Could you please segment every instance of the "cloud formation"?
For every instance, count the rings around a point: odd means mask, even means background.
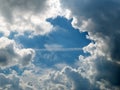
[[[0,74],[0,90],[38,90],[33,88],[29,85],[26,84],[28,83],[26,83],[22,80],[20,76],[17,76],[15,72],[13,71],[12,70],[12,74],[8,75],[2,74]]]
[[[1,22],[0,29],[0,33],[1,33],[5,36],[9,36],[11,32],[14,32],[18,34],[18,35],[23,34],[26,32],[30,33],[29,37],[30,36],[39,35],[43,35],[48,33],[51,32],[52,27],[53,27],[50,23],[46,21],[47,18],[54,17],[58,14],[59,6],[59,1],[57,0],[50,1],[44,0],[18,0],[20,1],[14,0],[0,0],[0,24]],[[48,14],[49,12],[49,16]]]
[[[70,0],[70,3],[66,3],[68,2],[66,1],[61,0],[61,1],[63,8],[69,9],[71,12],[74,18],[75,18],[73,22],[72,23],[74,27],[78,28],[82,31],[88,31],[89,35],[89,37],[93,40],[94,40],[99,43],[102,38],[102,44],[107,44],[107,46],[106,48],[102,47],[105,49],[112,59],[113,60],[119,61],[120,60],[119,56],[120,56],[119,44],[120,44],[119,38],[120,30],[119,21],[120,15],[119,17],[120,11],[119,7],[120,3],[118,0],[106,0],[102,1],[94,0],[80,0],[82,1],[74,0],[75,1]]]
[[[0,32],[5,36],[0,38],[0,68],[10,67],[11,66],[18,65],[25,66],[30,64],[34,57],[35,53],[33,49],[27,49],[23,48],[13,40],[6,38],[6,37],[10,36],[10,33],[14,32],[20,35],[26,33],[26,32],[30,34],[29,36],[39,35],[43,35],[48,33],[53,30],[54,26],[45,20],[49,18],[54,18],[58,15],[64,16],[69,19],[73,18],[72,24],[74,28],[76,28],[84,32],[89,32],[87,38],[94,40],[89,45],[83,48],[85,53],[90,53],[90,55],[86,57],[82,56],[79,56],[79,60],[73,64],[73,67],[67,66],[62,66],[58,65],[63,68],[61,71],[53,69],[51,70],[46,69],[42,70],[40,71],[35,68],[31,70],[27,68],[22,74],[21,76],[17,76],[11,75],[0,74],[0,89],[16,90],[36,90],[45,89],[58,90],[56,89],[63,90],[87,90],[91,89],[96,90],[120,90],[120,81],[119,77],[120,73],[120,48],[119,50],[120,42],[120,25],[119,27],[120,21],[120,1],[116,0],[68,0],[60,0],[60,4],[58,0],[19,0],[20,1],[12,0],[0,0]],[[58,50],[66,51],[60,46],[54,45],[50,46],[46,45],[46,49],[37,49],[43,51],[51,50],[60,51]],[[78,50],[78,48],[70,48],[66,50],[71,51]],[[43,70],[45,70],[44,74],[41,74]]]
[[[76,0],[72,1],[72,0],[67,1],[61,0],[62,5],[62,9],[63,8],[70,10],[71,14],[70,16],[73,18],[73,22],[72,23],[73,27],[77,28],[81,31],[87,31],[89,35],[88,38],[94,41],[94,44],[93,42],[88,45],[88,46],[83,48],[84,52],[88,52],[92,55],[86,58],[83,58],[88,65],[90,66],[89,69],[92,73],[93,72],[91,68],[95,68],[97,72],[94,76],[95,78],[96,76],[95,83],[96,83],[95,85],[99,87],[102,90],[104,89],[115,90],[119,89],[120,84],[118,75],[120,74],[119,69],[120,69],[119,65],[120,59],[120,48],[119,50],[120,42],[120,25],[119,27],[120,21],[120,2],[117,0],[94,0]],[[90,74],[86,74],[85,77],[91,76]],[[91,64],[92,63],[96,64],[95,65],[95,66]],[[78,67],[81,68],[81,67],[82,66]],[[81,60],[81,58],[79,59]],[[79,62],[81,63],[81,61]],[[114,79],[111,79],[112,78]]]
[[[19,44],[18,44],[13,40],[8,39],[8,38],[3,37],[1,38],[0,39],[0,44],[1,42],[0,49],[0,67],[2,68],[3,67],[7,67],[19,64],[20,65],[24,66],[29,65],[30,62],[32,61],[35,54],[34,50],[32,49],[24,49],[23,47],[23,50]]]
[[[19,90],[23,90],[21,86],[19,86],[19,78],[18,78],[15,76],[8,76],[8,77],[3,74],[0,74],[0,90],[4,90],[2,89],[6,90],[4,89],[11,90],[15,90],[15,89]],[[14,79],[13,80],[13,78],[14,78]]]

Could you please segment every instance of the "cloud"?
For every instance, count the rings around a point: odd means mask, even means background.
[[[32,49],[27,49],[21,48],[19,44],[18,44],[13,40],[8,39],[8,38],[3,37],[1,38],[0,39],[0,44],[1,42],[0,49],[0,63],[1,67],[0,65],[1,69],[3,67],[8,67],[14,65],[18,65],[16,64],[24,66],[29,65],[30,62],[32,61],[35,54],[34,50]]]
[[[92,86],[92,85],[87,78],[83,77],[78,71],[77,69],[73,69],[73,68],[69,66],[65,66],[62,70],[58,71],[58,70],[45,68],[44,70],[41,68],[42,69],[38,68],[40,69],[33,68],[33,70],[25,70],[22,76],[21,77],[22,81],[25,83],[26,83],[36,90],[41,89],[46,89],[48,88],[52,90],[76,90],[85,89],[87,90],[92,89],[97,90],[97,88]]]
[[[0,90],[6,89],[9,90],[15,90],[15,89],[19,90],[23,90],[19,85],[19,78],[18,78],[14,76],[10,77],[12,76],[8,76],[8,77],[3,74],[0,74]]]
[[[43,10],[44,6],[45,4],[46,6],[46,0],[42,1],[44,0],[33,0],[35,1],[31,0],[22,0],[18,1],[14,0],[0,0],[1,4],[0,6],[1,8],[1,12],[6,19],[7,17],[7,20],[11,20],[14,18],[12,16],[15,11],[19,11],[26,12],[27,11],[28,12],[32,11],[36,13],[39,11],[39,12]]]
[[[18,1],[14,0],[0,0],[0,24],[1,22],[0,29],[0,33],[1,33],[5,36],[9,36],[11,32],[15,32],[19,35],[26,33],[24,32],[29,32],[31,35],[28,36],[39,35],[43,35],[48,33],[51,32],[53,26],[48,22],[47,23],[46,19],[52,17],[56,17],[58,14],[60,10],[59,6],[59,1],[57,0],[50,1],[46,0],[42,1],[44,0],[22,0]],[[48,14],[49,12],[49,16]]]
[[[58,51],[64,51],[62,52],[67,51],[81,51],[83,49],[81,48],[64,48],[58,45],[47,45],[46,48],[34,49],[41,52],[48,51],[54,52],[54,51],[58,52],[56,51],[60,52]]]
[[[78,90],[89,90],[90,88],[90,83],[88,79],[84,78],[74,69],[70,67],[65,67],[64,72],[71,81],[73,84],[73,88],[71,89]],[[86,88],[86,86],[87,86],[87,87]]]
[[[71,1],[68,4],[67,1],[63,1],[61,0],[61,1],[63,8],[69,9],[71,12],[74,18],[75,18],[72,24],[73,24],[73,26],[78,28],[82,31],[88,31],[89,34],[92,39],[99,42],[98,38],[101,38],[103,40],[103,44],[107,44],[108,48],[105,49],[109,49],[109,52],[110,56],[112,59],[113,60],[119,61],[120,52],[119,47],[118,48],[120,42],[119,39],[120,38],[119,35],[120,34],[119,29],[120,29],[119,24],[120,23],[119,20],[120,16],[119,15],[120,12],[119,8],[120,2],[117,0],[111,0],[99,1],[93,0],[95,1],[88,0],[82,1],[84,0],[78,1],[79,0]]]
[[[0,85],[0,89],[14,90],[18,89],[16,90],[36,90],[43,89],[41,90],[45,89],[58,90],[58,89],[61,90],[75,90],[84,89],[89,90],[90,82],[86,78],[82,77],[78,71],[69,66],[65,66],[62,70],[58,71],[58,70],[47,68],[43,68],[45,69],[38,67],[31,67],[31,65],[29,69],[25,69],[23,73],[19,76],[14,70],[11,70],[11,74],[7,75],[3,74],[0,74],[0,81],[1,79]],[[88,85],[88,88],[85,86]],[[78,82],[80,83],[77,83]]]
[[[36,90],[38,89],[34,89],[30,86],[23,82],[23,81],[20,77],[20,76],[15,75],[18,74],[13,71],[12,72],[12,73],[10,75],[0,74],[0,90]]]
[[[33,68],[33,70],[28,70],[24,71],[23,76],[22,74],[21,78],[23,81],[23,82],[28,84],[28,86],[30,86],[36,90],[43,89],[41,90],[47,89],[56,90],[60,89],[58,90],[71,90],[71,86],[70,88],[71,83],[70,82],[68,78],[67,80],[67,77],[60,72],[62,71],[57,71],[52,69],[44,68],[44,71],[41,67],[41,69]]]
[[[61,5],[63,9],[65,9],[70,10],[71,14],[69,18],[73,18],[72,24],[74,28],[78,28],[79,30],[84,32],[87,31],[89,35],[89,36],[86,37],[94,41],[89,44],[89,45],[83,48],[84,52],[89,53],[90,53],[90,56],[88,57],[83,58],[85,63],[89,64],[88,65],[88,70],[83,69],[86,68],[84,66],[84,65],[81,68],[80,64],[81,62],[80,60],[78,67],[81,69],[79,70],[84,70],[85,74],[82,71],[81,74],[84,75],[86,76],[84,77],[88,77],[92,75],[94,75],[92,77],[97,77],[93,80],[96,86],[97,84],[100,90],[104,89],[115,90],[116,90],[120,88],[120,84],[118,75],[120,74],[119,69],[120,69],[119,65],[120,59],[120,48],[119,50],[120,42],[120,25],[119,27],[120,21],[120,8],[120,2],[117,0],[106,0],[102,1],[96,0],[76,0],[72,1],[72,0],[67,1],[61,0]],[[96,73],[94,74],[94,72],[92,68],[96,69]],[[89,72],[89,69],[91,73],[86,73]],[[82,69],[82,68],[83,67],[85,68]],[[98,83],[95,82],[99,81],[98,82]],[[81,60],[81,56],[80,59]],[[99,82],[99,86],[98,84]]]
[[[79,56],[79,61],[76,62],[74,67],[67,66],[63,65],[62,71],[50,70],[48,68],[40,71],[38,70],[36,73],[36,67],[32,70],[28,70],[24,71],[20,77],[16,76],[7,76],[3,74],[0,75],[0,89],[4,89],[8,88],[8,90],[14,89],[21,90],[31,90],[48,89],[54,90],[58,89],[63,90],[77,90],[82,89],[89,90],[90,88],[94,90],[101,90],[105,89],[112,90],[119,90],[120,82],[119,77],[120,73],[119,71],[120,67],[119,63],[120,59],[120,48],[119,50],[120,42],[120,25],[119,27],[120,21],[119,19],[120,9],[119,10],[120,3],[118,0],[106,0],[102,1],[96,0],[69,0],[69,2],[66,0],[60,0],[48,0],[50,1],[44,0],[18,0],[20,1],[12,0],[0,0],[0,33],[7,37],[10,36],[10,33],[15,32],[19,35],[29,31],[30,36],[47,34],[53,30],[53,25],[46,21],[46,19],[55,17],[59,15],[67,17],[68,19],[73,18],[72,24],[74,28],[76,28],[83,32],[87,31],[89,35],[86,37],[94,41],[87,46],[83,48],[85,53],[90,53],[90,56],[85,57],[83,56]],[[28,49],[22,48],[13,40],[3,37],[0,40],[1,45],[0,46],[0,68],[7,67],[18,65],[25,66],[30,64],[33,59],[35,53],[33,49]],[[46,49],[38,49],[44,51],[51,50],[55,50],[60,51],[58,50],[69,51],[78,50],[78,48],[72,48],[66,49],[56,45],[45,45]],[[62,8],[62,13],[60,12]],[[61,4],[61,9],[60,7]],[[61,70],[61,65],[60,68]]]

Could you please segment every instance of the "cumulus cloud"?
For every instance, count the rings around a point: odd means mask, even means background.
[[[89,36],[86,37],[88,38],[94,41],[95,42],[90,43],[88,46],[83,48],[84,52],[89,52],[91,56],[87,57],[88,58],[83,58],[88,65],[90,66],[89,69],[92,73],[93,72],[91,68],[95,68],[97,72],[97,73],[93,75],[97,78],[95,78],[95,82],[99,81],[94,85],[98,85],[101,90],[105,89],[112,90],[119,90],[120,86],[119,78],[120,77],[116,76],[120,74],[119,69],[120,69],[119,65],[120,59],[120,48],[119,50],[120,42],[120,25],[119,27],[120,21],[120,2],[117,0],[106,0],[102,1],[96,0],[76,0],[72,1],[72,0],[67,1],[61,0],[62,8],[69,10],[70,10],[71,14],[69,18],[73,18],[73,20],[72,24],[74,28],[78,28],[81,31],[87,31]],[[91,76],[90,74],[85,74],[86,77]],[[90,63],[94,63],[94,65],[88,64]],[[81,61],[78,62],[80,62],[79,64],[81,65]],[[78,67],[81,68],[81,66]],[[81,60],[81,56],[80,59]],[[99,82],[99,86],[98,84]]]
[[[82,1],[84,0],[78,1],[79,0],[71,1],[69,2],[71,3],[67,3],[67,1],[61,1],[63,5],[63,9],[64,8],[71,10],[73,17],[75,18],[72,24],[73,24],[74,27],[78,28],[82,31],[88,31],[89,34],[92,39],[99,42],[99,38],[101,38],[103,41],[102,45],[104,43],[108,45],[108,48],[105,49],[109,49],[109,53],[112,59],[115,60],[119,61],[119,57],[120,55],[119,51],[120,51],[118,46],[119,46],[119,29],[120,29],[119,24],[120,23],[119,20],[120,16],[119,15],[120,10],[119,9],[120,2],[117,0],[111,0],[99,1],[93,0],[95,1],[88,0]]]
[[[44,68],[44,71],[41,67],[41,70],[39,67],[38,71],[35,67],[34,69],[27,71],[29,70],[24,71],[23,76],[22,74],[21,78],[25,84],[26,82],[28,86],[30,86],[36,90],[42,89],[42,90],[46,89],[57,90],[71,90],[72,84],[70,80],[69,82],[69,79],[65,76],[67,75],[62,74],[62,71],[57,71],[52,69]]]
[[[35,67],[35,71],[33,68],[33,70],[29,70],[28,72],[28,70],[24,71],[23,76],[22,74],[21,78],[23,82],[28,84],[28,86],[30,86],[36,90],[42,89],[45,90],[43,89],[59,90],[75,90],[86,89],[84,90],[94,89],[94,90],[98,88],[94,87],[93,86],[90,82],[86,77],[84,77],[80,74],[78,69],[73,69],[73,68],[69,66],[65,66],[62,70],[58,71],[57,69],[57,71],[54,69],[55,70],[46,68],[44,70],[39,68],[38,71]]]
[[[24,71],[20,77],[7,76],[3,74],[0,75],[0,89],[4,89],[13,90],[15,89],[20,90],[36,90],[45,89],[58,90],[56,89],[63,90],[78,90],[83,89],[87,90],[91,89],[96,90],[120,90],[120,78],[119,80],[120,70],[119,72],[120,66],[119,64],[120,60],[120,48],[119,50],[120,42],[120,25],[119,27],[120,22],[119,17],[120,19],[120,1],[116,0],[78,0],[64,0],[57,0],[33,0],[35,1],[29,0],[18,0],[20,1],[12,0],[0,0],[0,33],[4,33],[4,36],[9,36],[11,32],[16,32],[19,34],[23,34],[28,31],[32,35],[43,35],[49,33],[54,28],[50,23],[45,20],[50,17],[54,18],[58,15],[63,15],[68,18],[73,18],[72,24],[74,28],[76,28],[83,32],[87,31],[89,35],[86,37],[94,41],[85,47],[83,49],[85,53],[90,53],[90,56],[86,57],[82,56],[79,56],[79,61],[76,62],[75,65],[76,68],[68,67],[65,65],[59,66],[60,70],[63,67],[62,71],[50,70],[46,69],[35,72],[36,68],[32,70],[28,70]],[[6,38],[2,37],[0,40],[0,68],[16,65],[20,65],[25,66],[29,64],[33,58],[35,53],[33,49],[26,49],[22,48],[13,40]],[[61,46],[51,45],[53,46],[45,45],[46,49],[40,49],[44,51],[49,50],[52,48],[62,48]],[[76,50],[76,48],[70,48],[70,50]],[[44,74],[41,74],[42,72],[43,70]]]
[[[35,54],[34,50],[30,49],[24,49],[23,47],[23,50],[19,44],[18,44],[13,40],[8,39],[8,38],[3,37],[1,38],[0,39],[0,45],[1,43],[0,48],[0,63],[1,67],[0,65],[1,69],[3,67],[14,65],[18,65],[17,64],[24,66],[28,65],[33,59],[33,58]]]
[[[0,90],[36,90],[34,89],[30,86],[23,82],[23,80],[19,77],[21,76],[17,76],[15,72],[13,71],[10,75],[0,74]]]
[[[9,77],[5,76],[4,74],[0,74],[0,90],[4,90],[2,89],[6,90],[5,89],[9,90],[13,90],[17,89],[18,90],[22,90],[20,86],[19,85],[19,79],[15,77]],[[12,79],[14,78],[14,80]]]
[[[49,0],[50,1],[46,0],[18,0],[20,1],[14,0],[0,0],[0,24],[1,22],[0,29],[0,33],[2,33],[6,36],[9,36],[11,32],[15,32],[19,34],[25,34],[23,33],[28,32],[32,34],[30,35],[43,35],[48,33],[52,31],[51,30],[53,26],[45,20],[48,18],[52,17],[56,17],[56,16],[59,12],[60,10],[59,5],[60,7],[59,3],[59,0],[51,0],[53,1]],[[49,16],[48,14],[49,12]]]

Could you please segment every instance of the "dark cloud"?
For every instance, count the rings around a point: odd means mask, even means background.
[[[69,67],[66,67],[64,71],[65,75],[66,73],[67,78],[70,78],[68,79],[72,81],[74,90],[99,90],[96,86],[92,85],[88,79],[84,77],[77,71],[76,70]]]
[[[82,24],[82,21],[85,20],[91,19],[90,20],[92,21],[93,25],[94,26],[88,25],[86,28],[88,32],[92,33],[92,35],[96,35],[99,34],[99,35],[101,34],[100,38],[102,37],[104,40],[104,37],[108,37],[110,41],[111,42],[107,43],[110,47],[109,48],[111,56],[112,59],[118,61],[120,60],[120,51],[119,47],[120,41],[120,24],[119,26],[120,22],[120,1],[116,0],[103,0],[105,1],[101,0],[102,1],[98,0],[73,0],[75,1],[70,0],[69,3],[66,1],[61,1],[63,6],[64,7],[71,10],[72,14],[77,18],[78,22],[77,24],[79,28]],[[93,38],[98,38],[99,36],[95,37]],[[89,24],[91,24],[90,22]],[[105,41],[104,43],[106,43]]]
[[[73,26],[78,28],[82,31],[87,31],[89,34],[89,38],[95,41],[95,43],[93,44],[88,45],[88,48],[90,48],[85,51],[90,52],[91,56],[91,57],[86,58],[89,60],[93,60],[95,64],[96,66],[97,67],[93,67],[97,69],[97,75],[94,76],[96,77],[95,80],[96,84],[94,85],[98,85],[98,81],[99,82],[102,84],[99,86],[100,90],[107,90],[105,89],[114,90],[119,90],[120,88],[120,81],[119,77],[120,73],[120,63],[119,65],[120,59],[120,18],[120,1],[118,0],[73,0],[69,0],[69,4],[67,0],[61,0],[62,6],[62,7],[70,10],[71,11],[71,15],[76,19],[73,19]],[[89,62],[91,61],[86,61],[86,63]],[[94,60],[95,58],[96,60],[95,62]]]
[[[110,84],[114,86],[120,86],[120,77],[119,79],[120,73],[120,65],[110,61],[104,60],[100,60],[96,61],[96,66],[98,70],[98,74],[96,78],[96,81],[99,81],[103,79],[104,80],[109,81]]]
[[[120,33],[116,34],[113,36],[113,42],[110,43],[113,43],[113,46],[111,50],[111,57],[116,60],[120,61]]]

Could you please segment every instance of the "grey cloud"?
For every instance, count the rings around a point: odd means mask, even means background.
[[[73,89],[76,90],[88,90],[92,87],[89,86],[91,85],[88,79],[82,77],[79,73],[72,70],[71,68],[67,67],[66,66],[64,73],[65,71],[65,73],[70,80],[72,80],[72,82],[74,85]],[[86,86],[87,86],[87,87],[86,88]]]
[[[12,62],[9,60],[12,60],[17,57],[17,54],[15,53],[13,48],[15,47],[11,46],[13,47],[9,47],[12,45],[10,43],[9,46],[4,47],[6,48],[0,48],[0,64],[4,66],[4,65],[8,65],[8,63]]]
[[[120,64],[117,63],[117,62],[109,60],[107,60],[106,55],[105,57],[103,53],[102,55],[99,47],[94,44],[91,44],[88,46],[84,48],[89,48],[88,50],[86,49],[87,51],[91,53],[91,56],[87,57],[80,57],[80,60],[78,64],[77,65],[79,64],[80,71],[83,70],[85,71],[83,72],[79,72],[86,77],[89,77],[90,76],[90,78],[87,78],[91,81],[92,79],[92,83],[101,90],[119,90],[120,88],[120,80],[119,78],[120,72],[119,68],[120,70]],[[96,73],[93,72],[96,70]],[[85,65],[84,64],[85,63],[86,65],[87,63],[87,66]],[[82,62],[84,60],[84,63],[83,63]],[[93,78],[91,78],[92,75]],[[86,72],[85,74],[83,73]],[[91,73],[86,73],[89,72]],[[93,71],[92,69],[93,67]]]
[[[93,56],[85,57],[80,57],[80,59],[78,63],[77,61],[78,69],[78,70],[81,76],[87,79],[85,80],[87,81],[91,84],[89,84],[91,88],[91,90],[119,90],[120,88],[120,80],[119,78],[120,72],[119,68],[120,70],[120,65],[115,62],[107,60],[106,61],[106,57],[100,56],[92,55]],[[77,81],[78,79],[74,82],[78,84],[79,82]],[[89,88],[88,86],[87,90]],[[75,76],[78,77],[80,76]]]
[[[119,65],[120,59],[120,47],[119,49],[120,43],[120,2],[119,0],[73,0],[69,0],[69,4],[67,0],[61,0],[62,8],[67,9],[68,9],[71,11],[71,15],[75,18],[72,23],[75,28],[79,28],[81,32],[82,31],[87,31],[89,35],[88,37],[96,42],[92,44],[92,43],[87,46],[88,48],[86,51],[85,49],[83,50],[88,52],[92,55],[84,59],[84,61],[87,63],[93,62],[95,65],[96,66],[91,65],[91,67],[95,68],[97,71],[98,72],[94,75],[95,79],[95,84],[96,86],[97,84],[100,90],[104,90],[108,89],[109,90],[119,90],[120,88],[120,82],[119,77],[120,73],[119,68],[120,70],[120,63]],[[86,77],[90,75],[88,74],[84,75],[86,76]],[[80,69],[81,65],[81,63],[79,66]],[[98,83],[96,82],[99,82],[99,84]],[[110,60],[112,61],[109,61]]]
[[[83,21],[91,20],[91,23],[88,23],[87,27],[84,29],[90,33],[92,33],[93,34],[89,37],[93,37],[95,35],[97,36],[93,38],[95,39],[101,37],[104,39],[105,39],[105,37],[109,38],[109,43],[107,43],[109,47],[109,51],[112,59],[118,61],[120,60],[120,51],[119,47],[120,41],[120,23],[120,1],[118,0],[101,0],[73,0],[75,1],[70,0],[69,3],[66,1],[61,0],[61,1],[63,8],[66,8],[71,10],[73,16],[74,15],[77,19],[78,21],[76,25],[78,26],[76,27],[81,27],[81,26],[83,23]],[[106,43],[106,40],[103,42]],[[99,34],[100,36],[96,35]],[[93,23],[93,25],[90,24]]]
[[[15,77],[11,77],[11,78],[4,75],[5,74],[0,74],[0,90],[6,90],[4,89],[9,90],[24,90],[20,87],[22,86],[19,86],[19,78]]]
[[[33,88],[27,85],[25,84],[27,83],[22,82],[22,79],[20,77],[13,74],[8,75],[2,74],[0,74],[0,90],[33,90]]]
[[[7,36],[8,37],[12,32],[16,32],[15,35],[16,37],[16,33],[18,35],[24,35],[25,32],[29,32],[29,35],[27,36],[31,37],[35,35],[43,35],[50,32],[52,28],[52,25],[48,22],[45,20],[48,18],[54,16],[52,17],[56,16],[56,13],[58,12],[53,13],[55,9],[52,4],[53,4],[53,2],[49,0],[50,1],[46,0],[18,0],[20,1],[16,0],[0,0],[0,24],[1,22],[0,33],[4,34],[3,35],[3,36]],[[49,12],[49,16],[48,14]],[[54,1],[55,3],[55,0]]]
[[[0,65],[1,68],[4,67],[18,64],[24,66],[29,65],[29,64],[33,58],[35,54],[34,50],[30,49],[23,49],[19,47],[18,48],[19,44],[18,46],[14,40],[10,40],[6,38],[2,37],[1,39],[0,37],[0,44],[1,42],[0,51],[0,63],[1,67]]]
[[[35,54],[34,50],[30,49],[26,49],[23,51],[24,53],[21,57],[21,61],[20,61],[23,66],[29,65],[29,64],[33,59],[35,55]]]
[[[104,80],[109,82],[110,83],[109,87],[105,87],[107,88],[111,88],[112,89],[114,85],[115,88],[115,86],[119,88],[120,88],[120,77],[119,79],[120,73],[120,65],[116,63],[110,61],[104,60],[99,60],[97,61],[96,62],[96,66],[98,70],[98,75],[96,77],[96,81],[99,81]]]
[[[0,10],[2,15],[3,13],[3,15],[7,20],[12,21],[11,19],[14,18],[12,16],[17,13],[14,13],[17,11],[26,13],[27,12],[31,12],[35,13],[40,12],[44,9],[45,9],[44,5],[45,5],[47,0],[18,0],[20,1],[16,0],[0,0]]]

